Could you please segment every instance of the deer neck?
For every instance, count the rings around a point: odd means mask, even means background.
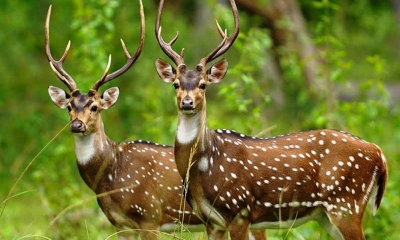
[[[178,123],[176,135],[176,141],[180,144],[185,145],[189,145],[196,141],[201,131],[205,126],[205,113],[201,112],[191,115],[187,115],[180,112],[178,118]]]
[[[75,150],[78,168],[81,176],[85,182],[90,188],[96,192],[98,184],[100,179],[104,177],[105,171],[112,162],[111,160],[116,156],[114,148],[115,143],[110,140],[106,135],[104,131],[104,127],[102,122],[100,119],[100,125],[98,131],[87,135],[74,135],[75,145]]]
[[[79,165],[85,165],[91,163],[92,161],[96,161],[98,156],[103,154],[109,150],[109,140],[104,132],[104,128],[102,122],[100,128],[97,132],[86,135],[74,135],[75,145],[75,150],[77,161]]]
[[[205,154],[206,149],[210,149],[208,145],[210,144],[209,138],[212,133],[208,129],[206,125],[206,116],[205,111],[201,111],[197,113],[192,115],[187,115],[180,112],[178,118],[178,123],[175,141],[175,159],[179,173],[185,179],[188,172],[189,166],[192,167],[195,165],[199,156]]]

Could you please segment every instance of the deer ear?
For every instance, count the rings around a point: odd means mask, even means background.
[[[57,87],[51,86],[49,86],[48,91],[49,94],[52,100],[56,105],[62,109],[65,109],[67,106],[69,101],[70,95],[62,89]]]
[[[163,81],[169,83],[173,82],[175,78],[175,69],[168,63],[160,58],[158,58],[155,63],[156,63],[156,69],[158,74]]]
[[[224,77],[227,71],[228,65],[228,63],[226,59],[223,59],[218,62],[214,64],[207,70],[207,74],[209,82],[212,83],[217,83],[221,81]]]
[[[107,109],[114,105],[114,104],[117,100],[119,95],[119,88],[117,87],[113,87],[104,91],[104,92],[101,96],[101,104],[102,109]]]

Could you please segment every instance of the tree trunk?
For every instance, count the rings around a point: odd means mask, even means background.
[[[285,57],[288,53],[297,55],[303,63],[303,74],[310,94],[315,95],[321,92],[324,88],[323,82],[320,78],[322,69],[320,60],[315,47],[309,35],[303,15],[296,0],[270,0],[266,6],[260,6],[257,0],[235,0],[241,10],[247,11],[248,13],[261,16],[265,21],[263,27],[270,29],[273,42],[273,52],[276,62],[276,66],[280,66],[281,59]],[[289,21],[289,27],[282,27],[283,20]],[[282,68],[279,69],[282,75]],[[281,50],[285,48],[285,52]]]

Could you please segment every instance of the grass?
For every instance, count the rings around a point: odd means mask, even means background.
[[[40,191],[31,191],[23,192],[9,199],[8,203],[0,220],[1,226],[0,239],[107,239],[116,240],[115,230],[100,210],[93,196],[89,190],[85,188],[87,199],[74,203],[62,209],[50,209],[48,201],[44,190]],[[327,233],[315,222],[310,222],[297,228],[280,230],[267,230],[268,235],[268,239],[329,239]],[[389,211],[379,209],[376,217],[373,217],[369,208],[366,212],[364,228],[365,232],[369,236],[368,239],[379,239],[374,237],[374,225],[384,220],[384,215]],[[205,233],[175,233],[175,235],[161,234],[161,239],[207,239]],[[383,239],[395,239],[392,234],[388,234],[388,237]]]

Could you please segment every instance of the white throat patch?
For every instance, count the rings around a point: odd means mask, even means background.
[[[76,156],[78,163],[84,165],[88,163],[92,158],[94,155],[96,151],[95,144],[95,134],[89,134],[91,135],[78,136],[74,136],[75,140],[75,150]]]
[[[198,116],[188,118],[184,116],[181,116],[178,125],[176,135],[177,141],[181,144],[187,144],[193,141],[198,136],[199,132],[198,120]]]

